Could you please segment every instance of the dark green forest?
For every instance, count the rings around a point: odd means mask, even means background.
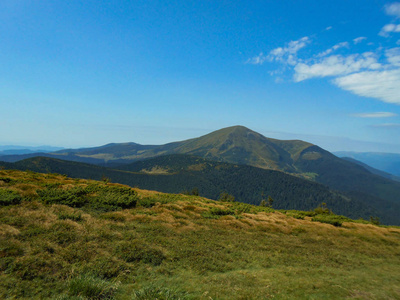
[[[30,170],[38,172],[64,174],[71,177],[108,181],[125,184],[134,187],[171,193],[189,193],[195,189],[199,195],[216,200],[225,192],[233,196],[236,201],[258,205],[269,197],[273,199],[273,207],[279,209],[311,210],[324,202],[335,213],[344,215],[353,218],[361,218],[368,219],[372,216],[380,218],[382,222],[389,224],[399,224],[397,215],[391,213],[392,204],[386,202],[386,206],[382,206],[382,200],[370,195],[364,195],[356,192],[350,193],[341,193],[321,184],[283,173],[279,171],[261,169],[249,166],[210,161],[197,157],[185,155],[169,155],[120,166],[118,170],[87,164],[42,157],[29,159],[13,163],[0,163],[5,168],[9,169]]]

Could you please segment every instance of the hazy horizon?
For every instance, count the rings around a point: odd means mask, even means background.
[[[311,143],[331,152],[349,151],[358,152],[369,152],[392,153],[400,154],[400,146],[393,144],[386,144],[384,145],[377,143],[365,141],[360,141],[337,137],[319,136],[305,135],[280,132],[264,132],[266,133],[258,132],[268,138],[284,140],[300,140]],[[73,149],[97,147],[112,143],[131,143],[131,142],[144,145],[161,145],[169,143],[181,141],[202,136],[211,132],[210,131],[203,134],[194,136],[183,137],[180,139],[170,140],[163,142],[146,143],[135,141],[123,141],[119,142],[111,141],[103,144],[83,145],[55,145],[35,144],[23,143],[18,145],[14,145],[10,143],[0,143],[0,150],[11,149],[16,149],[12,147],[22,147],[39,149],[40,147],[45,148],[61,148],[66,149],[71,148]],[[380,151],[381,147],[385,147],[386,151]]]

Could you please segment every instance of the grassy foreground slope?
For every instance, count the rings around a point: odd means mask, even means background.
[[[400,228],[382,227],[354,222],[348,219],[332,216],[343,222],[341,227],[313,221],[309,213],[294,211],[280,211],[239,203],[218,202],[195,196],[175,195],[135,189],[116,184],[68,178],[62,175],[3,170],[0,174],[0,298],[117,299],[366,299],[398,299],[400,295]],[[324,220],[322,215],[314,215],[314,219]]]

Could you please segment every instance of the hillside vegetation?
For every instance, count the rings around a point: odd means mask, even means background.
[[[277,171],[262,169],[244,165],[240,165],[211,161],[198,157],[186,155],[167,155],[123,165],[115,169],[111,169],[93,165],[41,157],[28,159],[14,163],[0,163],[2,165],[10,169],[29,170],[38,172],[57,173],[65,174],[70,177],[100,180],[103,179],[145,189],[171,193],[191,192],[196,189],[198,195],[216,200],[225,192],[234,196],[236,201],[258,205],[264,199],[271,196],[274,201],[273,208],[284,209],[311,210],[324,201],[335,213],[340,214],[353,218],[361,218],[368,219],[372,216],[377,217],[385,224],[400,225],[399,215],[394,211],[381,209],[382,201],[373,207],[348,195],[330,189],[326,186]]]
[[[400,295],[400,229],[395,227],[382,227],[330,214],[326,208],[321,207],[314,212],[284,211],[241,203],[214,201],[202,197],[162,193],[135,189],[118,184],[70,178],[62,175],[2,170],[0,176],[0,298],[41,299],[295,299],[398,299]]]

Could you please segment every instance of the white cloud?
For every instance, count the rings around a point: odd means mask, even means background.
[[[385,6],[385,10],[386,14],[394,16],[398,18],[400,18],[400,3],[398,2],[396,2]]]
[[[351,92],[357,95],[362,96],[376,98],[384,102],[400,105],[400,69],[393,69],[395,70],[373,71],[366,71],[348,75],[337,78],[333,80],[334,84],[343,89]]]
[[[307,46],[310,42],[310,38],[308,37],[304,37],[300,39],[295,41],[291,41],[284,47],[279,47],[274,49],[269,53],[268,57],[271,61],[275,60],[276,61],[286,62],[291,65],[296,63],[296,56],[298,51]]]
[[[363,42],[361,41],[368,39],[365,37],[360,37],[353,39],[353,43],[356,44]]]
[[[348,48],[349,46],[348,42],[341,42],[326,50],[318,54],[317,57],[322,57],[326,56],[339,49],[344,47]]]
[[[332,29],[334,27],[331,26],[329,26],[324,29],[327,31],[328,31]]]
[[[357,72],[361,70],[375,70],[381,68],[381,64],[379,64],[377,60],[376,55],[370,52],[368,52],[361,54],[356,54],[350,55],[346,57],[339,55],[334,55],[326,57],[319,61],[313,64],[299,63],[295,66],[294,71],[295,71],[294,80],[297,82],[316,77],[339,76]]]
[[[396,33],[400,32],[400,24],[388,24],[384,26],[379,33],[379,35],[385,37],[389,37],[389,33]]]
[[[267,56],[266,56],[261,52],[259,55],[252,58],[248,59],[246,63],[258,65],[262,65],[267,59]]]
[[[396,48],[392,48],[385,51],[385,55],[387,59],[387,60],[391,65],[395,66],[400,67],[400,48],[398,47]]]
[[[393,117],[397,116],[397,114],[389,112],[373,112],[371,113],[363,113],[353,114],[352,116],[356,117],[365,118],[386,118]]]
[[[258,64],[260,65],[267,61],[275,61],[283,63],[286,63],[290,65],[295,65],[297,61],[297,52],[308,45],[310,42],[310,37],[304,37],[295,41],[291,41],[284,47],[279,47],[274,49],[270,51],[268,55],[261,53],[259,55],[248,60],[246,63],[254,64]]]

